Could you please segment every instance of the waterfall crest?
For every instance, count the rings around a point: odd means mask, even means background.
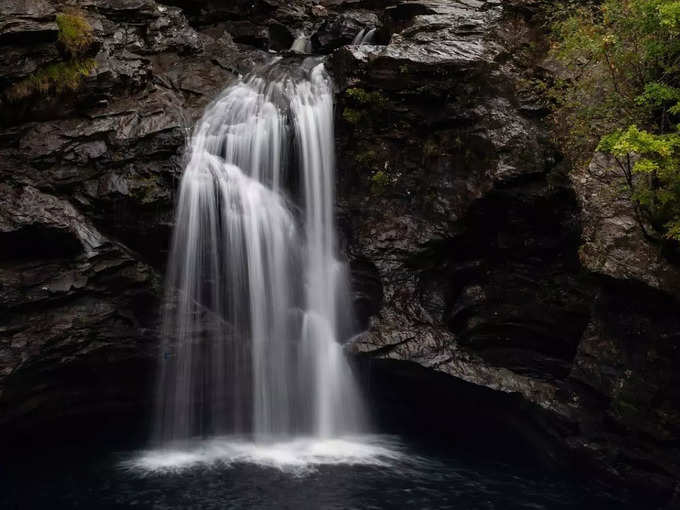
[[[181,181],[166,284],[167,288],[156,417],[156,437],[160,442],[228,432],[253,433],[256,438],[285,435],[308,434],[326,437],[360,431],[363,422],[360,397],[340,342],[343,330],[351,330],[351,306],[346,265],[338,259],[334,223],[334,145],[332,84],[321,63],[297,76],[287,71],[251,77],[226,89],[208,108],[195,130],[191,144],[190,157]]]

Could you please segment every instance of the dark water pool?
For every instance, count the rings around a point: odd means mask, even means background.
[[[584,510],[633,509],[613,496],[584,482],[546,472],[487,461],[458,457],[405,443],[392,436],[363,436],[337,440],[300,439],[291,441],[256,444],[236,438],[222,438],[192,442],[161,450],[100,452],[69,450],[3,463],[0,474],[0,509],[107,509],[126,508],[149,509],[405,509],[505,510],[574,509]]]

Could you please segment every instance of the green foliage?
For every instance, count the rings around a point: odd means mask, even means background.
[[[597,149],[613,156],[616,160],[627,181],[632,192],[632,198],[638,206],[643,207],[652,223],[665,231],[666,237],[680,241],[680,132],[661,134],[652,134],[633,125],[624,130],[620,130],[603,137]]]
[[[347,107],[343,109],[342,116],[344,120],[351,124],[357,124],[361,121],[363,114],[359,111],[352,108]]]
[[[381,170],[380,170],[376,172],[375,172],[371,178],[372,183],[377,185],[384,186],[388,185],[390,181],[389,178],[385,172]]]
[[[373,149],[368,149],[368,150],[356,153],[354,158],[356,162],[362,165],[367,166],[371,166],[375,165],[378,158],[376,153]]]
[[[361,88],[350,88],[345,91],[346,95],[357,103],[381,108],[385,106],[386,98],[378,91],[369,92]]]
[[[59,30],[58,40],[67,51],[73,57],[84,54],[91,46],[94,40],[93,29],[82,15],[76,12],[62,13],[56,16],[56,20]]]
[[[37,95],[43,95],[53,94],[58,96],[67,91],[76,90],[81,84],[83,77],[88,76],[96,66],[95,60],[85,57],[94,42],[93,29],[81,14],[75,10],[56,15],[56,22],[59,29],[58,42],[68,59],[61,62],[50,64],[37,70],[26,78],[12,85],[4,94],[7,100],[15,102]]]
[[[384,193],[386,188],[391,182],[390,176],[383,170],[378,170],[372,175],[370,179],[371,183],[371,192],[375,195],[380,195]]]
[[[344,120],[353,125],[357,125],[361,122],[366,120],[368,114],[377,112],[383,109],[387,101],[385,97],[378,91],[369,92],[364,89],[355,87],[356,88],[349,88],[344,92],[349,101],[350,105],[344,108],[342,114]]]
[[[613,155],[626,179],[630,194],[639,212],[667,237],[680,239],[680,132],[677,126],[680,116],[680,0],[604,0],[601,4],[573,5],[553,25],[555,37],[551,54],[564,66],[566,77],[555,84],[549,92],[555,104],[553,119],[557,137],[569,158],[577,165],[583,165],[594,149]]]
[[[83,77],[88,76],[96,66],[94,59],[84,59],[86,60],[69,61],[52,64],[37,71],[30,76],[12,86],[6,93],[7,97],[10,101],[18,101],[34,95],[45,95],[51,92],[57,95],[61,94],[68,90],[76,90],[79,86]]]
[[[645,84],[644,92],[635,99],[636,104],[643,106],[658,107],[665,107],[676,108],[680,99],[680,89],[662,83],[652,82]]]

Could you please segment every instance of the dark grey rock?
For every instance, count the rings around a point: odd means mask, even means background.
[[[571,179],[578,196],[583,214],[583,244],[579,250],[581,261],[589,270],[615,279],[640,281],[651,287],[675,294],[680,293],[680,268],[672,264],[663,256],[661,246],[650,241],[645,235],[645,231],[653,231],[635,211],[626,188],[625,180],[613,160],[602,154],[597,153],[587,169],[576,169],[571,175]]]
[[[0,7],[0,45],[10,42],[32,43],[50,41],[56,41],[58,33],[58,28],[55,21],[56,11],[53,5],[45,0],[5,0]]]
[[[542,117],[547,111],[539,98],[526,93],[526,80],[545,72],[532,48],[546,48],[539,33],[530,26],[531,6],[526,3],[505,9],[497,2],[422,2],[396,5],[386,10],[387,25],[394,32],[387,46],[338,48],[329,61],[339,87],[337,117],[341,208],[350,256],[361,262],[354,278],[360,310],[380,309],[369,318],[369,329],[351,346],[363,355],[414,363],[496,391],[517,394],[546,412],[541,425],[566,452],[608,481],[647,492],[660,502],[670,499],[678,472],[675,452],[663,452],[664,445],[677,440],[677,394],[670,364],[676,355],[674,338],[680,323],[671,310],[677,303],[652,288],[677,293],[676,268],[646,241],[625,197],[613,199],[605,194],[617,184],[592,173],[570,175],[546,137]],[[621,283],[613,291],[609,280],[642,282],[642,289]],[[361,270],[368,262],[376,268],[381,285],[374,283],[375,275]],[[666,306],[641,306],[638,295],[645,289],[646,301]],[[368,299],[366,289],[381,289],[380,299]],[[651,365],[646,362],[650,352],[663,352]],[[655,372],[648,385],[644,380],[648,369]],[[612,389],[623,385],[625,395]]]
[[[329,52],[345,45],[352,43],[357,34],[363,30],[376,29],[381,27],[382,23],[376,13],[366,10],[348,10],[342,12],[335,16],[331,16],[321,25],[312,38],[315,50],[323,52]]]
[[[533,19],[538,2],[446,1],[390,2],[378,8],[359,1],[285,2],[275,0],[226,2],[171,0],[167,6],[151,0],[78,2],[94,31],[96,68],[76,92],[0,104],[0,426],[43,426],[59,417],[148,407],[156,355],[160,281],[172,227],[174,194],[192,126],[206,104],[234,78],[271,59],[270,52],[285,52],[300,33],[312,38],[316,51],[331,52],[326,63],[336,81],[339,216],[344,250],[351,263],[356,309],[365,332],[347,348],[366,358],[411,367],[500,398],[540,425],[546,451],[566,452],[567,462],[580,462],[601,479],[650,493],[657,502],[677,500],[678,383],[674,368],[678,364],[677,267],[643,237],[627,200],[606,194],[617,182],[599,155],[588,172],[568,173],[546,134],[544,102],[525,83],[548,72],[539,60],[546,44]],[[48,2],[8,2],[0,10],[0,92],[44,66],[63,59],[56,43],[55,7]],[[368,25],[380,27],[379,45],[348,47],[358,30]]]

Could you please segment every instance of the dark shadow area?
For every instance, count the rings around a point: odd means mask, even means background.
[[[0,260],[23,259],[67,258],[76,256],[82,252],[83,248],[78,238],[70,231],[63,229],[45,226],[38,226],[34,225],[24,227],[15,231],[0,233]]]
[[[560,424],[544,422],[541,410],[515,395],[498,392],[429,370],[412,363],[361,358],[356,366],[366,397],[372,423],[371,432],[397,434],[424,447],[464,457],[561,470],[569,461],[550,438]],[[4,423],[0,424],[1,447],[8,456],[21,456],[71,444],[80,447],[143,447],[149,442],[154,409],[153,401],[156,367],[152,360],[129,360],[123,363],[107,364],[103,355],[99,360],[93,359],[55,371],[47,379],[36,367],[34,379],[11,380],[3,400],[23,403],[10,409],[0,403]],[[563,435],[569,432],[565,426],[558,432]],[[48,387],[43,381],[52,380]]]
[[[21,428],[0,430],[4,463],[0,468],[0,502],[10,505],[2,508],[43,508],[47,500],[56,509],[95,504],[100,508],[156,508],[160,500],[165,508],[186,508],[185,504],[199,504],[206,509],[220,501],[224,508],[362,508],[450,508],[463,509],[502,508],[506,510],[529,508],[529,502],[537,502],[536,508],[594,510],[635,509],[622,501],[623,494],[613,494],[578,478],[563,465],[566,460],[550,441],[549,436],[555,425],[543,422],[540,410],[522,403],[518,396],[496,392],[409,363],[361,359],[356,364],[367,394],[375,432],[401,435],[409,456],[402,460],[404,469],[363,466],[328,466],[301,476],[287,476],[285,472],[247,463],[231,467],[199,468],[186,472],[142,475],[127,471],[123,464],[135,450],[148,447],[149,420],[152,412],[150,366],[143,364],[108,367],[89,364],[60,375],[55,384],[55,392],[48,391],[39,411],[27,418]],[[82,395],[75,405],[66,405],[55,397],[57,388],[62,398]],[[555,506],[540,505],[553,500]],[[22,388],[31,381],[21,381]]]
[[[0,450],[4,461],[26,457],[42,457],[46,451],[68,448],[94,449],[142,447],[149,441],[153,412],[153,390],[155,379],[155,364],[141,359],[112,363],[106,359],[106,353],[53,371],[48,377],[37,367],[30,371],[23,371],[30,376],[10,377],[0,403]]]
[[[548,423],[540,408],[528,403],[518,395],[499,392],[421,367],[414,363],[390,360],[367,359],[359,359],[358,368],[376,429],[382,433],[398,434],[425,447],[459,456],[555,470],[559,470],[569,465],[569,460],[551,438],[551,433],[557,432],[556,427],[562,427],[559,433],[568,434],[568,424]]]

